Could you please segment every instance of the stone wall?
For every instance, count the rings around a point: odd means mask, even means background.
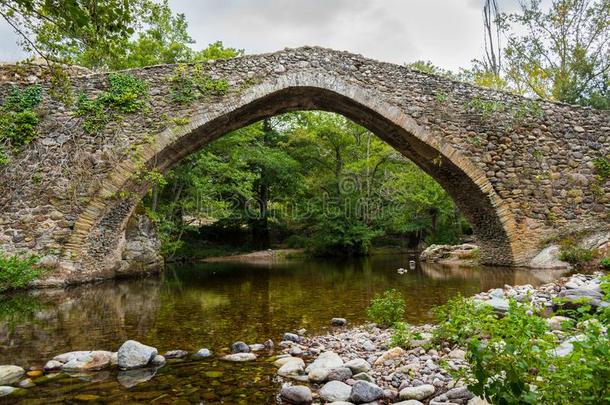
[[[303,47],[270,54],[245,56],[233,59],[200,63],[203,74],[228,81],[229,89],[225,95],[204,97],[188,105],[172,101],[170,79],[176,67],[167,65],[129,71],[142,79],[150,86],[146,110],[111,121],[101,133],[86,134],[74,108],[51,96],[47,80],[39,79],[45,91],[39,111],[43,119],[38,128],[40,136],[0,170],[0,247],[5,250],[29,250],[58,259],[57,275],[60,279],[75,280],[114,276],[121,269],[126,225],[137,202],[149,186],[136,175],[141,164],[163,171],[219,136],[268,116],[288,111],[318,109],[340,113],[367,127],[434,177],[451,195],[476,230],[484,262],[498,264],[526,264],[546,238],[573,232],[590,232],[610,227],[610,180],[596,179],[593,159],[610,155],[610,113],[557,103],[533,101],[515,95],[477,87],[347,53],[319,48]],[[73,92],[95,95],[109,86],[106,73],[72,78]],[[0,66],[0,100],[4,99],[13,85],[36,82],[36,76],[18,74]]]

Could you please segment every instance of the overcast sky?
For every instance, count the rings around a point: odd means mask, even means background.
[[[361,54],[368,57],[400,64],[420,59],[429,60],[442,67],[455,70],[469,65],[471,59],[481,56],[483,50],[481,0],[196,0],[169,0],[173,11],[185,13],[189,23],[189,30],[196,43],[194,47],[198,49],[220,39],[228,46],[245,49],[247,53],[269,52],[285,48],[306,45],[317,45]],[[0,61],[14,61],[25,57],[17,44],[15,34],[3,21],[0,25]],[[502,8],[513,7],[517,0],[499,0]]]

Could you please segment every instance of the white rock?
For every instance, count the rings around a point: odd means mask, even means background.
[[[25,373],[25,370],[21,367],[14,365],[0,365],[0,385],[11,385],[17,383]]]
[[[251,361],[256,360],[257,356],[253,353],[234,353],[236,354],[231,354],[223,356],[222,359],[223,360],[235,362],[240,362]]]
[[[559,260],[560,251],[560,247],[556,245],[551,245],[543,250],[530,261],[529,267],[534,268],[549,269],[560,268],[564,269],[570,267],[569,263]]]
[[[420,400],[424,399],[434,394],[435,390],[435,386],[428,384],[418,386],[414,387],[406,387],[400,391],[399,396],[401,400],[407,400],[411,399]]]
[[[128,340],[118,349],[118,366],[122,369],[132,369],[146,366],[158,353],[157,349],[133,340]]]
[[[367,372],[371,369],[371,365],[365,360],[361,358],[356,358],[345,363],[345,367],[346,367],[350,368],[353,374],[357,374],[363,372]]]
[[[342,382],[338,381],[330,381],[321,388],[319,393],[321,398],[325,401],[329,402],[340,401],[348,401],[350,396],[352,387]]]
[[[309,373],[314,370],[319,369],[325,369],[329,371],[334,368],[343,367],[343,361],[337,353],[330,351],[321,353],[314,362],[307,366],[305,372]]]

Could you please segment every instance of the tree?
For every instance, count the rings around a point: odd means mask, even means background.
[[[505,72],[507,79],[517,91],[538,96],[542,98],[606,109],[610,108],[610,3],[606,0],[553,0],[548,10],[544,11],[540,0],[529,0],[521,4],[521,12],[502,15],[503,30],[509,38],[504,52],[506,65]]]
[[[97,64],[103,57],[117,51],[133,32],[136,19],[136,7],[134,1],[116,0],[101,1],[97,0],[78,0],[68,1],[46,0],[0,0],[0,16],[19,34],[21,44],[26,51],[36,53],[49,61],[64,62],[68,56],[87,52],[92,65]]]

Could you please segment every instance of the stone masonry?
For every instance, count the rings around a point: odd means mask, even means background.
[[[138,201],[151,186],[139,176],[142,166],[164,172],[189,154],[222,135],[266,117],[295,110],[324,110],[339,113],[366,127],[424,169],[445,188],[474,227],[484,263],[504,265],[526,265],[548,238],[574,233],[585,233],[610,229],[610,180],[597,176],[593,161],[610,155],[610,113],[558,103],[536,101],[503,92],[485,89],[348,53],[313,47],[301,48],[201,63],[202,72],[211,78],[227,80],[229,88],[225,95],[205,96],[187,105],[172,100],[170,79],[176,67],[168,65],[148,67],[127,72],[143,79],[149,86],[146,109],[111,121],[101,133],[86,134],[74,108],[53,97],[48,80],[35,73],[27,75],[15,73],[5,66],[0,67],[0,103],[14,86],[38,82],[43,86],[43,99],[38,112],[43,118],[38,127],[39,136],[0,170],[0,249],[6,251],[29,251],[44,256],[45,264],[55,268],[50,277],[63,282],[75,282],[115,276],[125,271],[126,227]],[[109,86],[106,72],[72,77],[73,92],[93,96]]]

